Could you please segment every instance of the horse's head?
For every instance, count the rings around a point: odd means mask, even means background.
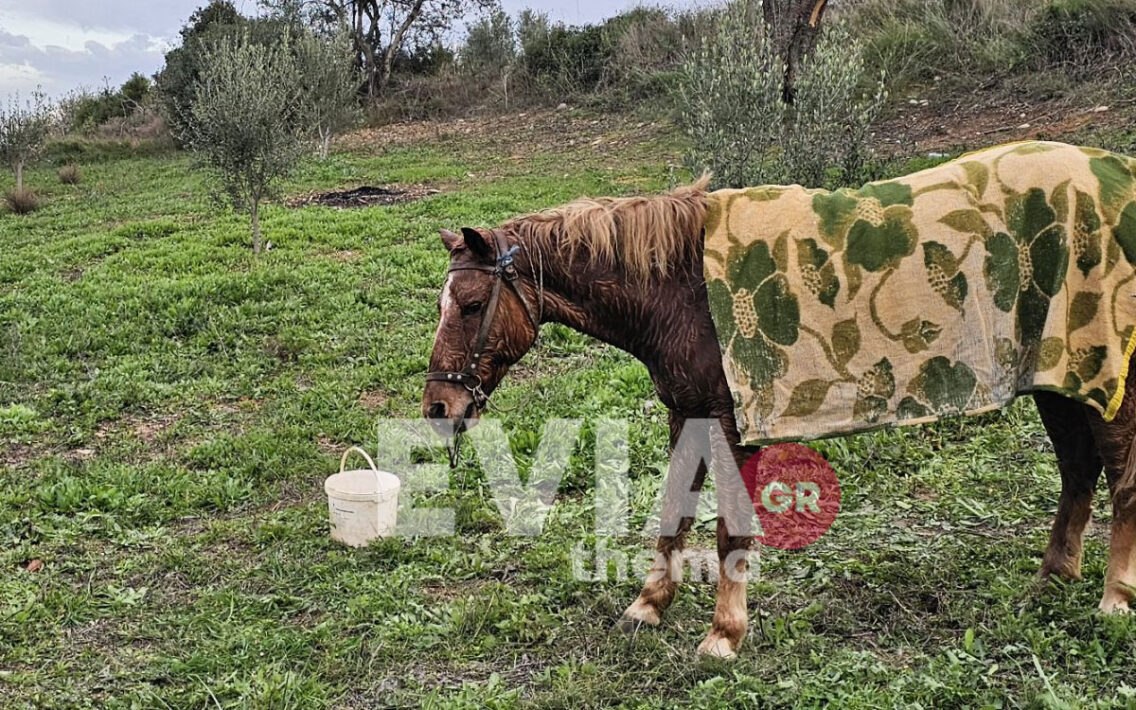
[[[488,398],[510,367],[528,351],[536,340],[541,315],[535,308],[535,289],[520,276],[512,260],[520,246],[511,245],[503,232],[463,228],[460,234],[441,230],[442,241],[450,253],[449,271],[439,299],[439,319],[422,405],[424,417],[449,422],[457,432],[465,427],[465,422],[478,417]]]

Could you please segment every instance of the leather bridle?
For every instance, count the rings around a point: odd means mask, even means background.
[[[478,264],[451,266],[447,273],[472,270],[486,272],[495,277],[490,297],[483,311],[483,316],[468,363],[462,371],[438,371],[428,372],[425,377],[427,382],[444,382],[463,386],[471,393],[474,405],[480,412],[488,404],[488,395],[484,391],[478,369],[499,303],[503,283],[508,285],[518,297],[535,332],[539,334],[540,315],[532,306],[517,282],[519,275],[514,262],[515,254],[521,249],[519,245],[509,246],[502,235],[495,231],[493,235],[496,254],[494,265]]]

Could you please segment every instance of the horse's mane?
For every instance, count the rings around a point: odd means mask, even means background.
[[[710,179],[708,174],[691,184],[658,196],[618,198],[583,198],[563,206],[516,218],[506,223],[503,228],[516,234],[524,243],[535,243],[542,249],[559,250],[571,263],[582,253],[589,264],[600,264],[620,268],[633,281],[644,282],[653,274],[665,274],[695,248],[700,238],[707,210],[706,194]]]

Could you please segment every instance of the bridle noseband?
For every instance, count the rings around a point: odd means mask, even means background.
[[[487,406],[488,396],[482,388],[482,381],[477,371],[499,302],[502,283],[508,284],[521,302],[534,331],[539,332],[540,316],[532,307],[523,290],[516,283],[519,275],[514,262],[515,254],[521,249],[519,245],[509,246],[500,232],[493,232],[496,256],[494,265],[478,264],[450,267],[448,273],[473,270],[486,272],[495,277],[490,297],[485,307],[481,324],[475,340],[473,349],[465,369],[459,372],[451,371],[440,371],[428,372],[425,377],[427,382],[445,382],[464,386],[472,395],[474,405],[479,412]]]

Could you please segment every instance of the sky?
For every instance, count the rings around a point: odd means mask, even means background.
[[[136,70],[150,76],[161,68],[164,55],[178,41],[178,32],[192,12],[209,0],[0,0],[0,98],[17,92],[24,95],[39,88],[52,97],[60,97],[75,89],[97,90],[107,85],[118,87]],[[526,6],[545,12],[553,19],[575,24],[598,21],[644,2],[640,0],[568,0],[564,3],[545,0],[503,0],[504,9],[514,15]],[[257,8],[256,0],[233,0],[243,14],[254,14]]]

